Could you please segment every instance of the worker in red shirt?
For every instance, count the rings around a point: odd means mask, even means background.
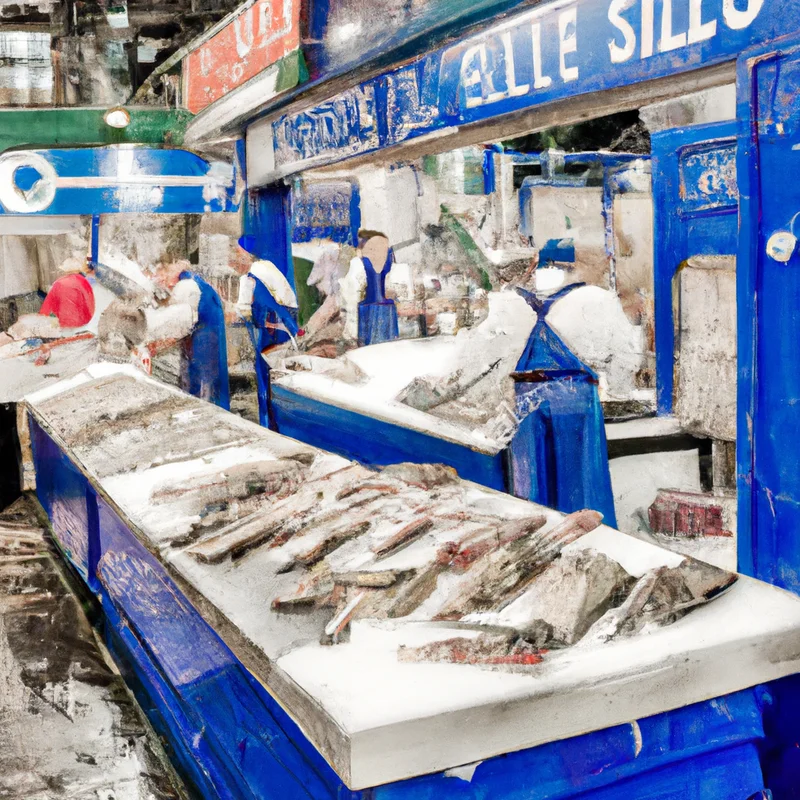
[[[61,328],[75,328],[88,324],[94,315],[95,301],[93,289],[85,275],[91,270],[87,261],[77,258],[69,258],[59,268],[61,272],[68,273],[54,281],[38,314],[45,316],[55,316]]]
[[[21,340],[33,338],[49,339],[62,339],[80,331],[93,319],[95,308],[94,290],[86,275],[92,271],[86,260],[78,258],[69,258],[58,269],[66,274],[55,281],[45,299],[39,313],[22,315],[8,330],[8,334],[12,339]]]

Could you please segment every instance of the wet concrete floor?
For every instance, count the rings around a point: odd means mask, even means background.
[[[41,524],[35,504],[25,496],[0,514],[0,800],[178,800],[188,795],[168,763],[159,742],[101,645],[69,580],[66,568]]]

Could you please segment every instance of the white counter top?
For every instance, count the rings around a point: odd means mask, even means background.
[[[67,448],[73,459],[127,519],[144,542],[178,580],[219,612],[217,631],[236,653],[245,640],[261,658],[247,662],[351,789],[358,789],[463,765],[500,754],[618,724],[729,693],[800,671],[800,598],[752,579],[741,578],[726,594],[668,626],[600,645],[579,644],[546,654],[541,663],[509,672],[462,664],[406,663],[397,660],[397,647],[455,635],[449,623],[363,620],[352,625],[351,641],[328,647],[318,643],[332,612],[323,608],[306,614],[282,614],[272,609],[272,600],[296,583],[297,573],[281,573],[277,550],[259,547],[235,562],[227,559],[215,564],[199,562],[185,544],[171,545],[197,521],[184,500],[153,500],[153,492],[176,484],[212,478],[233,465],[273,458],[296,458],[304,462],[307,476],[326,476],[349,462],[273,433],[150,380],[131,368],[97,365],[75,379],[27,399],[31,412],[61,442],[79,441],[80,431],[96,425],[96,437],[88,444]],[[658,565],[675,566],[683,557],[602,526],[568,547],[590,548],[615,560],[635,577]],[[466,517],[493,512],[514,520],[540,510],[553,525],[562,514],[462,481]],[[108,473],[110,447],[95,419],[103,396],[103,413],[113,419],[115,406],[125,406],[132,437],[149,448],[123,448],[126,426],[118,424],[113,440],[119,449],[116,473]],[[143,431],[131,410],[173,403],[172,412]]]

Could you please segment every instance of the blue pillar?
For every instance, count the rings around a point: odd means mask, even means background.
[[[100,215],[96,214],[92,216],[91,233],[91,254],[90,256],[92,264],[97,264],[99,260],[99,241]]]
[[[295,283],[291,247],[291,188],[279,183],[266,187],[252,190],[247,193],[244,205],[242,237],[239,242],[243,248],[258,258],[271,261],[280,269],[294,289]]]

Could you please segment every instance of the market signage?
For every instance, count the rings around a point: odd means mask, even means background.
[[[580,94],[601,91],[732,60],[748,46],[786,34],[790,26],[800,27],[800,2],[794,0],[579,0],[559,0],[511,18],[475,36],[428,54],[412,63],[368,81],[315,108],[251,126],[254,142],[267,143],[274,152],[267,154],[274,167],[271,178],[473,123]]]
[[[234,167],[224,162],[208,162],[192,152],[174,149],[158,149],[130,146],[116,147],[16,151],[0,154],[0,214],[69,216],[129,212],[158,213],[199,213],[237,210]]]
[[[216,33],[187,55],[183,63],[184,102],[189,111],[197,113],[300,47],[299,24],[300,0],[257,0],[247,4],[237,11]]]

